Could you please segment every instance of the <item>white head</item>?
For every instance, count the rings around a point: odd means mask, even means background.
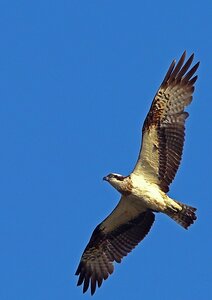
[[[119,175],[121,174],[112,173],[108,175],[104,177],[103,176],[103,180],[107,181],[116,189],[120,192],[121,192],[125,191],[126,181],[124,180],[128,177],[127,176]]]

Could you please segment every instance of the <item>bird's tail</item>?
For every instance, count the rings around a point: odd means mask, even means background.
[[[194,223],[194,222],[197,218],[195,213],[196,209],[197,208],[192,207],[174,200],[177,204],[181,206],[182,209],[179,211],[172,210],[170,209],[166,211],[167,215],[169,216],[183,227],[186,229],[192,224]]]

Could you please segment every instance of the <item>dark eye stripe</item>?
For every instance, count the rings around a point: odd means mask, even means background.
[[[126,177],[127,176],[122,176],[114,175],[112,176],[118,180],[123,181]]]

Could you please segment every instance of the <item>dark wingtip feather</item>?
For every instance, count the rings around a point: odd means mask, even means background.
[[[84,272],[82,271],[79,277],[77,284],[77,286],[79,286],[83,283],[84,279]]]
[[[91,280],[91,295],[93,295],[95,293],[96,289],[96,278],[92,277]]]
[[[194,58],[194,53],[192,53],[188,60],[189,61],[191,61],[191,64]]]
[[[99,278],[98,279],[98,287],[101,287],[103,280],[101,277]]]
[[[165,85],[169,78],[175,66],[176,62],[176,60],[173,60],[167,72],[161,85],[161,86]]]
[[[186,73],[190,67],[193,61],[194,57],[194,53],[192,53],[190,57],[188,59],[185,64],[184,64],[186,56],[186,51],[184,51],[177,64],[176,65],[176,60],[173,61],[170,66],[161,85],[161,87],[165,86],[165,85],[174,81],[178,82],[182,81],[185,84],[189,83],[190,85],[194,84],[197,78],[195,79],[191,78],[199,67],[200,62],[194,65],[188,73]]]
[[[186,50],[185,49],[182,55],[182,57],[184,57],[185,58],[187,54]]]
[[[86,273],[84,278],[83,293],[84,293],[88,290],[89,286],[90,278],[89,274]]]
[[[183,65],[183,63],[185,59],[187,54],[186,50],[185,49],[179,60],[178,65],[180,61]]]
[[[81,267],[80,264],[81,266],[81,262],[78,266],[78,267],[75,273],[76,276],[79,275]]]
[[[182,82],[185,83],[189,83],[190,85],[190,79],[195,73],[198,68],[200,63],[199,62],[195,64],[187,74],[183,77]]]
[[[177,79],[176,77],[177,82],[179,82],[187,71],[191,65],[194,57],[194,54],[192,54],[181,69],[177,75]]]
[[[198,75],[197,75],[193,77],[189,82],[190,85],[194,85],[194,84],[198,78]]]
[[[175,80],[175,78],[178,73],[182,67],[184,63],[186,55],[186,51],[184,51],[183,55],[181,57],[178,62],[173,71],[170,75],[169,81],[171,81]]]

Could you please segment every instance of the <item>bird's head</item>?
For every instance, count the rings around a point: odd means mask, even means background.
[[[119,175],[121,174],[112,173],[108,175],[104,177],[103,176],[103,180],[107,181],[116,189],[121,192],[123,191],[125,183],[125,178],[126,180],[127,176]]]

